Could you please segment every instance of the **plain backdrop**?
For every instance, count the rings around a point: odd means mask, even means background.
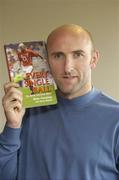
[[[101,89],[111,96],[112,96],[119,101],[119,0],[18,0],[0,0],[0,91],[0,131],[2,131],[6,120],[4,114],[2,106],[2,97],[4,93],[3,86],[5,82],[9,81],[8,74],[6,66],[6,62],[3,48],[4,44],[17,42],[37,40],[46,40],[48,35],[54,28],[63,24],[73,23],[74,24],[78,24],[84,27],[89,30],[92,34],[96,45],[100,52],[100,60],[97,67],[93,72],[93,83],[97,88]]]

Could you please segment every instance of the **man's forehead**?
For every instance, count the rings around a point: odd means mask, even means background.
[[[90,40],[89,37],[86,36],[84,32],[76,33],[75,33],[71,31],[70,32],[68,31],[69,32],[66,31],[61,32],[63,33],[59,32],[53,35],[52,36],[49,40],[48,46],[49,45],[51,47],[57,46],[57,48],[62,47],[77,47],[77,44],[79,47],[79,45],[81,46],[85,44],[85,45],[90,44]]]
[[[49,49],[55,46],[56,45],[58,49],[58,43],[60,47],[62,45],[64,44],[65,46],[68,42],[74,44],[75,46],[75,42],[77,45],[77,43],[81,43],[83,45],[84,43],[87,47],[87,45],[91,45],[92,47],[92,40],[89,33],[84,29],[80,26],[76,25],[66,25],[62,26],[58,28],[51,32],[49,36],[48,35],[47,44],[47,48]]]
[[[62,26],[56,29],[49,34],[47,41],[47,45],[48,45],[54,42],[55,42],[60,39],[60,40],[64,38],[64,40],[68,38],[69,37],[80,38],[84,39],[82,38],[90,40],[90,38],[88,34],[82,27],[78,26],[64,25],[66,26]]]
[[[79,27],[67,26],[69,25],[65,26],[67,25],[63,26],[62,26],[56,29],[49,34],[48,39],[49,40],[53,38],[54,37],[56,37],[60,35],[60,36],[64,36],[63,35],[68,33],[69,35],[72,34],[78,34],[76,35],[83,33],[81,32],[85,32],[82,28],[78,26]]]

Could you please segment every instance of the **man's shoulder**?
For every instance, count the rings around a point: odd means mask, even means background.
[[[99,96],[99,103],[103,105],[104,106],[112,108],[116,108],[119,109],[119,101],[115,98],[114,98],[106,93],[102,91],[100,91]]]

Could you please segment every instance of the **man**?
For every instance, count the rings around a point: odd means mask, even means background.
[[[44,61],[44,59],[40,54],[39,52],[35,51],[30,48],[27,48],[24,43],[20,43],[18,46],[18,50],[19,50],[17,54],[19,59],[21,68],[23,72],[23,79],[26,79],[27,73],[30,73],[34,71],[34,65],[33,61],[36,61],[36,60],[39,61],[39,57],[38,59],[39,56],[41,60]],[[29,87],[31,91],[31,94],[34,94],[33,87],[33,85],[30,85]],[[25,86],[23,84],[25,83],[22,81],[17,81],[20,82],[21,86]],[[34,57],[36,59],[34,60],[33,59]]]
[[[35,57],[40,57],[42,60],[43,58],[39,53],[34,51],[31,49],[26,48],[25,44],[24,43],[20,43],[18,46],[19,52],[17,54],[20,61],[20,63],[24,72],[27,73],[28,73],[32,72],[33,68],[32,58]]]
[[[62,26],[51,32],[47,40],[48,60],[51,70],[58,87],[57,98],[58,96],[58,104],[53,106],[33,108],[27,110],[26,113],[22,106],[22,94],[17,89],[18,85],[11,83],[7,83],[5,86],[5,95],[3,98],[3,105],[7,120],[6,125],[0,137],[0,176],[5,180],[15,180],[13,179],[22,180],[86,180],[115,180],[119,179],[119,103],[104,94],[93,87],[91,77],[91,72],[97,65],[99,54],[95,47],[90,33],[78,25],[73,25],[71,24]]]

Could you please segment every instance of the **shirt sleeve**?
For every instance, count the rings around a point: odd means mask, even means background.
[[[0,178],[1,176],[3,180],[12,180],[16,179],[17,173],[17,165],[18,153],[20,146],[20,140],[21,128],[12,128],[5,126],[4,130],[3,131],[0,135]]]
[[[119,127],[118,125],[115,131],[115,135],[113,139],[114,140],[113,145],[114,143],[114,156],[116,168],[119,174]]]

